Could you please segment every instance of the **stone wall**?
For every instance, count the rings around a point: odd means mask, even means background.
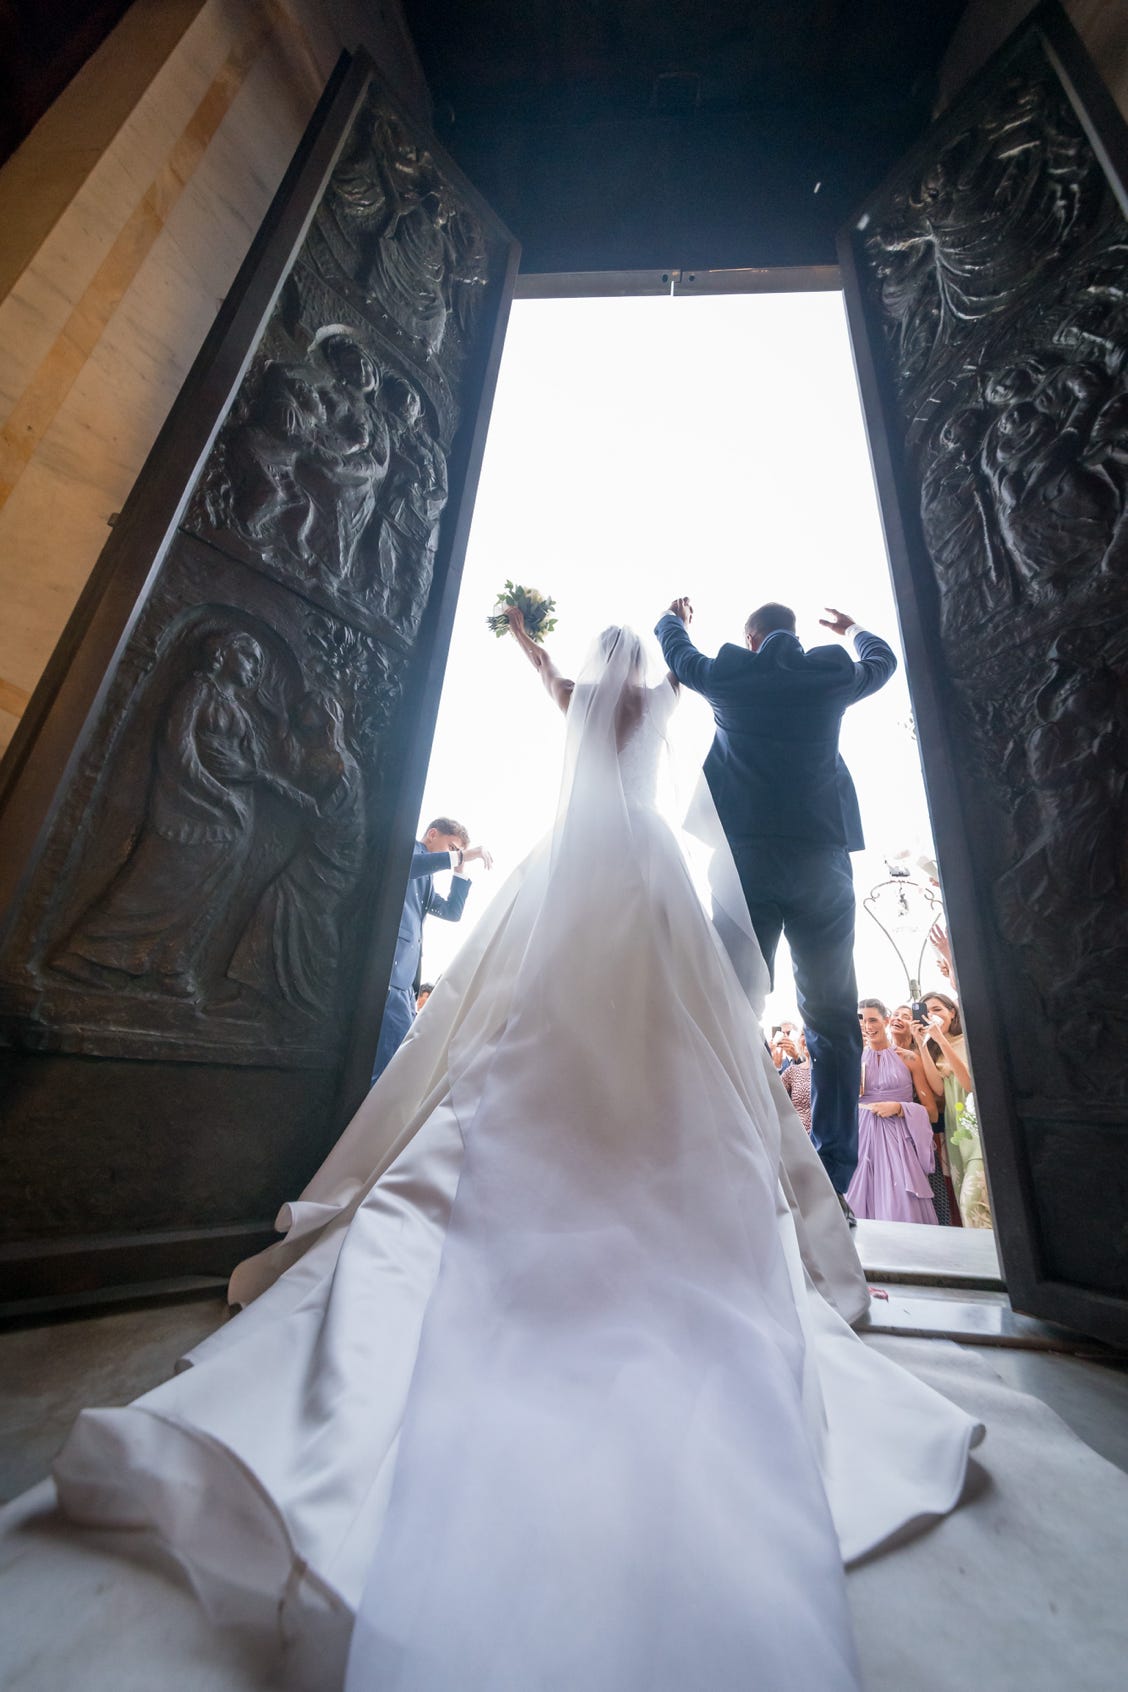
[[[341,49],[365,46],[404,105],[426,119],[429,98],[397,0],[136,0],[127,15],[0,173],[0,226],[5,232],[0,274],[0,750],[6,746],[104,544],[108,525],[125,500],[281,179]]]

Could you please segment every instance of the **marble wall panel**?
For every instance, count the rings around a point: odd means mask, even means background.
[[[248,9],[225,1],[205,7],[131,115],[123,124],[6,298],[0,304],[0,342],[6,354],[0,366],[0,419],[4,418],[67,323],[158,171],[192,118],[238,38],[247,33]]]
[[[0,531],[3,547],[0,629],[0,682],[12,683],[30,695],[88,576],[90,551],[96,556],[107,535],[106,518],[116,508],[103,489],[59,476],[38,459],[30,464],[4,511]]]
[[[285,168],[304,131],[315,90],[282,89],[286,97],[280,100],[280,83],[287,56],[278,43],[270,41],[247,77],[225,120],[168,216],[163,237],[177,247],[181,262],[197,279],[208,298],[217,299],[225,294],[265,214]]]
[[[215,0],[205,5],[169,60],[148,87],[116,135],[113,150],[133,178],[136,191],[143,192],[190,122],[208,91],[236,47],[257,21],[262,8],[256,4],[239,4],[237,0]]]
[[[426,90],[397,4],[366,7],[351,0],[207,0],[130,111],[0,305],[0,660],[0,752],[13,733],[21,701],[35,686],[106,538],[107,520],[124,502],[265,212],[342,46],[366,45],[415,109],[426,109]]]

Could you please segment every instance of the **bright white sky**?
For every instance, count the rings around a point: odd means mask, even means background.
[[[564,725],[516,643],[496,640],[484,623],[507,577],[556,598],[558,625],[547,646],[565,674],[575,675],[594,633],[610,622],[627,622],[647,636],[673,596],[690,593],[695,607],[691,636],[709,656],[725,641],[741,641],[745,617],[757,603],[776,598],[796,608],[799,638],[808,646],[836,638],[816,626],[826,604],[839,608],[901,648],[840,293],[520,301],[513,307],[491,422],[421,820],[443,812],[459,818],[495,855],[492,875],[474,866],[474,884],[461,925],[430,919],[425,926],[423,978],[437,977],[503,882],[554,817]],[[905,979],[888,941],[860,906],[862,894],[886,877],[885,854],[933,852],[903,669],[879,694],[849,710],[840,743],[858,788],[868,849],[854,858],[859,904],[856,953],[859,991],[894,1003],[905,997]],[[678,715],[703,757],[712,719],[703,701],[684,690]],[[795,1014],[788,960],[782,946],[769,1018]],[[800,780],[804,749],[797,741],[793,759]],[[940,979],[927,961],[924,988]],[[658,647],[651,637],[656,679],[661,672]]]

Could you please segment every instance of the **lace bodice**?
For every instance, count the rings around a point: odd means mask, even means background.
[[[676,702],[676,693],[667,679],[658,686],[648,690],[647,709],[634,733],[620,751],[620,765],[624,794],[629,804],[653,808],[657,799],[660,762],[665,746],[666,729]]]

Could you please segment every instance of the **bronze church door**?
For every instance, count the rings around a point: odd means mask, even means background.
[[[1057,8],[1042,9],[1007,45],[842,233],[840,252],[856,358],[897,593],[908,673],[955,952],[999,1242],[1009,1291],[1017,1308],[1098,1336],[1128,1341],[1128,300],[1127,139],[1124,124]]]
[[[0,1155],[0,1306],[181,1277],[222,1274],[269,1236],[278,1203],[303,1187],[366,1090],[388,978],[517,253],[513,240],[429,136],[401,114],[365,59],[342,60],[218,319],[119,520],[0,773],[0,1038],[5,1086]]]

